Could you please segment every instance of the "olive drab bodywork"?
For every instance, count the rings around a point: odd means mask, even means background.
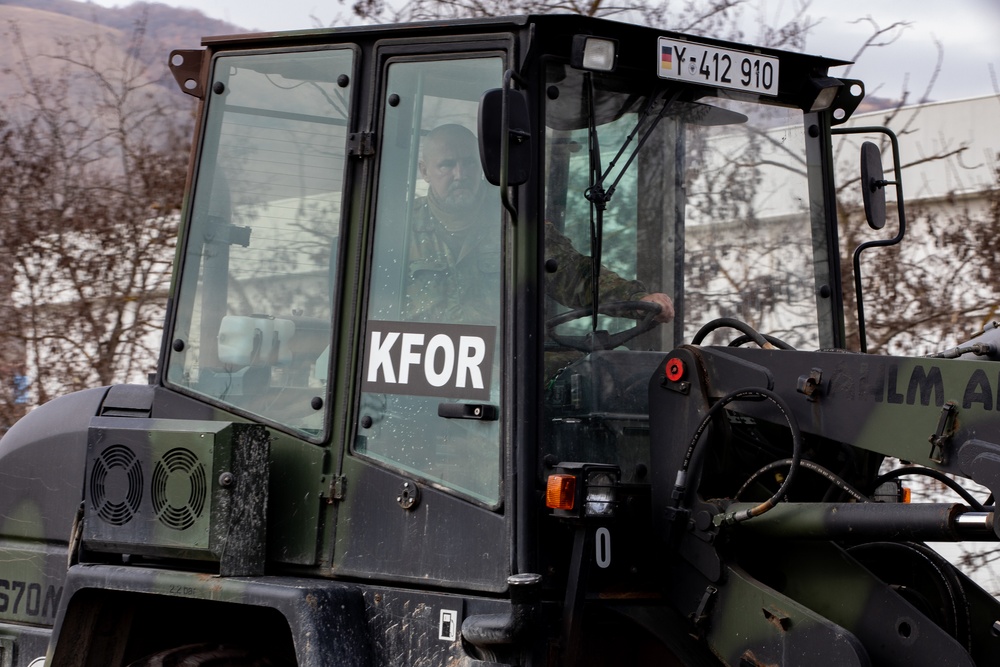
[[[576,16],[532,16],[205,38],[201,49],[175,50],[168,63],[181,89],[200,105],[159,368],[150,384],[94,388],[38,406],[0,439],[0,667],[138,667],[167,664],[288,666],[465,665],[992,665],[1000,663],[1000,603],[928,544],[997,541],[1000,530],[993,497],[1000,489],[1000,377],[995,326],[970,343],[926,358],[875,356],[846,349],[832,136],[889,133],[896,181],[886,181],[875,145],[863,148],[864,203],[874,230],[898,221],[897,243],[906,227],[896,138],[887,129],[844,126],[865,95],[862,82],[836,77],[842,61]],[[950,487],[942,502],[909,502],[903,479],[927,475]],[[961,478],[988,488],[989,499],[965,490]]]

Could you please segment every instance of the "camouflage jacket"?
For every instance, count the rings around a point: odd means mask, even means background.
[[[545,258],[555,260],[556,271],[546,276],[546,294],[568,308],[578,308],[590,305],[592,297],[592,281],[591,258],[581,254],[575,249],[570,240],[557,229],[554,224],[545,223]],[[602,302],[639,300],[649,292],[641,281],[625,279],[603,265],[599,277],[599,294]]]
[[[491,224],[488,216],[481,216],[460,233],[449,232],[432,214],[425,197],[417,201],[413,212],[408,255],[406,296],[404,311],[410,319],[420,321],[486,324],[499,325],[502,265],[501,258],[501,226],[498,218]]]
[[[408,259],[405,313],[410,320],[425,321],[499,325],[502,269],[501,226],[499,216],[482,215],[461,232],[452,234],[433,216],[425,198],[417,201],[412,217]],[[557,271],[546,275],[546,294],[562,304],[575,309],[591,303],[591,260],[577,251],[569,240],[551,224],[545,223],[545,257],[556,261]],[[608,301],[635,300],[646,295],[647,290],[641,282],[623,278],[603,267],[599,278],[601,298]]]

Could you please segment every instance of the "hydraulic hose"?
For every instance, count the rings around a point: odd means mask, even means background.
[[[715,416],[729,403],[740,400],[767,400],[774,404],[785,419],[791,433],[793,449],[792,456],[788,462],[789,470],[782,483],[772,496],[762,503],[746,510],[721,515],[715,519],[717,523],[731,523],[744,521],[767,512],[786,496],[800,466],[802,449],[802,437],[800,429],[785,401],[775,392],[762,388],[744,388],[732,392],[724,396],[711,407],[696,429],[689,444],[676,480],[672,496],[679,504],[685,493],[688,470],[702,435]]]
[[[713,320],[702,327],[692,339],[692,345],[700,345],[710,332],[726,327],[736,329],[745,335],[739,339],[746,343],[747,339],[751,340],[763,349],[779,349],[794,350],[791,345],[772,336],[758,332],[748,324],[734,318],[723,317]]]

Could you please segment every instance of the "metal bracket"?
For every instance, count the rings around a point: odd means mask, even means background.
[[[934,462],[940,464],[944,464],[947,459],[945,449],[947,442],[954,433],[956,428],[957,407],[954,401],[947,401],[943,407],[939,419],[936,431],[928,438],[931,445],[929,459]]]
[[[695,639],[699,639],[703,638],[705,633],[712,609],[717,598],[718,590],[715,586],[708,585],[706,588],[695,612],[691,613],[689,617],[695,627],[692,635]]]
[[[169,57],[168,65],[181,91],[199,99],[204,99],[205,88],[201,76],[205,53],[203,49],[172,51]]]
[[[815,401],[820,393],[822,385],[822,369],[813,367],[808,375],[799,376],[797,383],[797,391],[805,395],[809,401]]]
[[[204,241],[210,243],[218,243],[232,246],[239,245],[245,248],[250,246],[252,230],[250,227],[239,226],[212,220],[210,220],[205,234]]]
[[[357,132],[348,134],[347,143],[347,155],[355,157],[367,157],[375,155],[375,137],[373,132]]]

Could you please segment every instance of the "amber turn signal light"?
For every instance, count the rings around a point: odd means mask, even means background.
[[[552,474],[547,478],[546,489],[546,506],[551,509],[571,511],[574,507],[576,488],[576,476],[569,474]]]

